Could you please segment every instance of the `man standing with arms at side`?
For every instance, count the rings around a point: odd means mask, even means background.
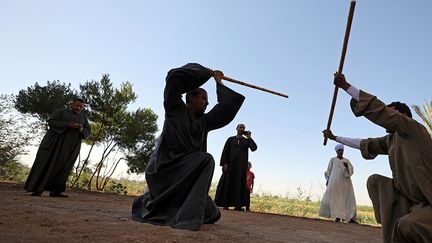
[[[215,204],[228,210],[228,207],[235,207],[235,210],[241,211],[243,206],[246,206],[246,199],[247,195],[246,180],[248,164],[248,150],[254,151],[258,148],[251,136],[251,132],[245,130],[245,124],[238,124],[236,128],[237,132],[236,136],[229,137],[226,142],[222,153],[220,163],[223,173],[218,184],[215,199]]]
[[[75,98],[69,108],[61,109],[55,112],[48,121],[49,129],[41,142],[34,162],[25,184],[25,188],[28,192],[32,192],[31,196],[41,196],[45,190],[50,191],[50,196],[55,197],[68,197],[64,193],[66,189],[66,182],[80,151],[82,139],[85,139],[90,133],[90,127],[86,115],[82,112],[85,103],[82,98]]]
[[[335,149],[337,156],[330,159],[325,175],[328,183],[326,190],[320,204],[319,216],[327,218],[335,218],[335,222],[341,222],[341,220],[351,223],[356,223],[357,208],[351,177],[353,175],[354,171],[352,164],[347,158],[343,157],[344,151],[344,146],[341,144],[337,144]]]
[[[343,74],[336,73],[334,83],[338,87],[343,89],[352,97],[351,108],[356,116],[364,116],[372,122],[386,129],[389,134],[383,137],[363,139],[347,138],[333,135],[330,130],[323,130],[324,136],[328,138],[360,150],[362,155],[366,159],[373,159],[380,154],[388,155],[390,167],[392,171],[393,179],[376,174],[369,177],[367,183],[368,192],[373,204],[376,220],[382,224],[383,238],[385,243],[394,242],[432,242],[432,138],[425,127],[413,119],[409,108],[405,103],[396,102],[386,105],[376,97],[356,88],[347,82]]]

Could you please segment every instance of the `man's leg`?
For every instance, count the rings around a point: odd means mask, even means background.
[[[246,203],[246,211],[250,211],[250,198],[251,192],[249,191],[247,192]]]
[[[432,206],[425,204],[420,204],[414,206],[411,213],[401,218],[396,224],[394,228],[393,235],[393,242],[401,242],[405,243],[414,242],[418,243],[423,242],[432,242]]]
[[[412,204],[403,196],[396,189],[393,184],[393,180],[390,178],[375,174],[369,177],[367,181],[367,187],[369,195],[373,205],[375,215],[377,222],[382,224],[383,240],[386,243],[392,242],[392,234],[393,228],[397,220],[401,217],[409,213],[409,210]]]

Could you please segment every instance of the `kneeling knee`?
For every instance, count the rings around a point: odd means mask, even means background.
[[[215,162],[213,156],[209,153],[203,152],[202,155],[204,159],[205,162],[214,164]]]
[[[370,176],[369,176],[367,180],[367,187],[368,189],[372,188],[376,188],[380,180],[380,179],[382,176],[378,174],[374,174]]]

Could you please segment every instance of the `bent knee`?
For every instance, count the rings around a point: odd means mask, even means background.
[[[213,156],[209,153],[205,152],[202,152],[202,156],[206,159],[205,160],[215,161],[214,160]]]
[[[370,188],[375,188],[378,184],[379,180],[381,176],[377,174],[372,174],[374,175],[369,176],[367,180],[367,186],[368,190]]]
[[[214,166],[215,162],[215,161],[212,155],[211,154],[206,152],[202,152],[201,154],[200,152],[200,155],[202,158],[203,163],[208,164],[210,164]]]

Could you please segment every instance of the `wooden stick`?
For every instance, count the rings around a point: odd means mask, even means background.
[[[338,72],[342,74],[348,43],[351,27],[353,17],[355,8],[356,2],[355,0],[352,0],[350,6],[348,18],[346,27],[345,34],[342,51],[339,65]],[[330,112],[327,125],[327,130],[330,130],[332,120],[337,98],[338,91],[338,87],[335,86]],[[326,145],[327,143],[327,137],[324,138],[324,143],[322,144]]]
[[[278,95],[283,97],[288,98],[288,95],[274,91],[270,90],[254,85],[250,84],[237,80],[234,79],[226,76],[223,76],[222,79],[227,81],[235,83],[246,86],[248,87],[257,89],[263,91],[273,94]]]

